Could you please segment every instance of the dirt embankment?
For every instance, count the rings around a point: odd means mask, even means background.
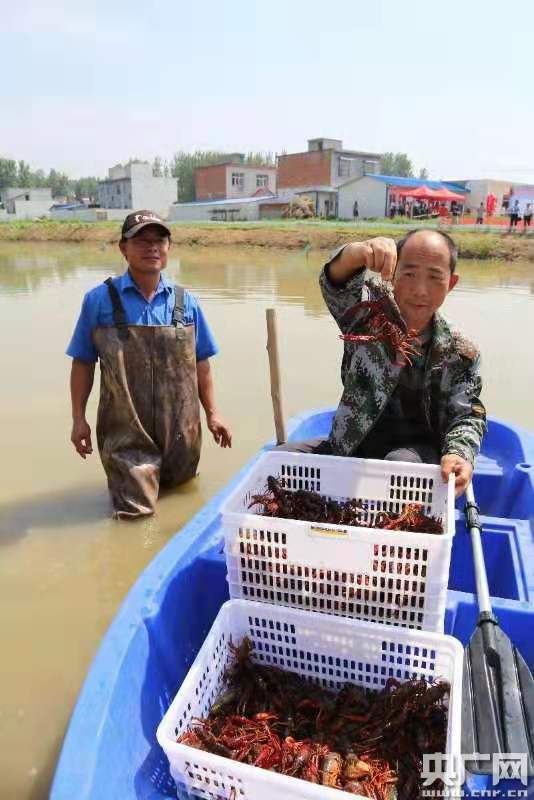
[[[218,247],[224,246],[293,249],[309,248],[329,250],[344,242],[352,240],[365,240],[379,235],[397,238],[406,231],[402,227],[388,228],[357,226],[358,227],[299,223],[292,225],[277,226],[275,222],[272,227],[265,225],[193,225],[171,225],[174,244],[183,246]],[[0,241],[66,242],[75,243],[89,242],[102,243],[117,243],[119,236],[119,226],[115,223],[43,222],[30,223],[0,223]],[[534,236],[488,232],[467,232],[454,228],[450,232],[457,243],[461,257],[480,259],[527,260],[534,261]]]

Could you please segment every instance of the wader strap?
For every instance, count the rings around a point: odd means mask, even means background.
[[[128,338],[127,321],[123,306],[118,292],[111,277],[110,277],[103,282],[107,285],[109,294],[113,309],[113,319],[114,325],[118,328],[119,338],[125,340]]]
[[[175,305],[173,311],[172,324],[175,328],[179,322],[182,326],[184,323],[184,288],[180,286],[175,285],[174,289],[175,291]]]

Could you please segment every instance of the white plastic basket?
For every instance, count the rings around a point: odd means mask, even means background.
[[[236,800],[293,800],[302,799],[333,800],[354,799],[354,795],[230,760],[176,742],[177,738],[186,731],[193,719],[207,715],[222,686],[224,671],[230,659],[229,640],[238,643],[246,634],[254,644],[256,661],[298,673],[329,689],[337,690],[347,682],[370,689],[380,690],[391,675],[403,681],[413,676],[447,680],[450,684],[446,753],[457,759],[461,750],[460,735],[463,651],[460,643],[450,636],[344,619],[261,603],[231,600],[223,605],[199,653],[157,730],[157,738],[169,760],[171,773],[179,794],[204,798]],[[452,795],[460,789],[457,777],[447,792]],[[451,758],[448,774],[451,778],[456,761]]]
[[[264,454],[221,507],[230,597],[270,603],[442,633],[454,526],[454,479],[443,483],[440,466],[286,452],[277,450]],[[444,531],[441,535],[322,524],[268,517],[253,513],[248,509],[252,495],[264,493],[269,475],[277,476],[288,490],[308,489],[337,500],[355,498],[363,501],[368,509],[361,515],[362,523],[371,522],[379,512],[400,512],[410,502],[421,502],[425,514],[442,518]]]

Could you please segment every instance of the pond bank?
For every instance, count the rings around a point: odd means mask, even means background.
[[[397,238],[410,228],[402,225],[387,226],[314,221],[307,222],[274,221],[258,223],[172,223],[173,242],[179,245],[216,247],[225,246],[278,248],[283,249],[299,249],[308,248],[324,250],[332,249],[343,242],[351,240],[363,240],[382,235]],[[119,227],[117,223],[56,222],[47,220],[35,222],[0,223],[0,241],[49,241],[79,243],[92,242],[113,244],[118,241]],[[534,261],[534,235],[513,234],[479,231],[463,231],[457,226],[449,230],[458,245],[460,258],[501,259],[509,261],[524,260]]]

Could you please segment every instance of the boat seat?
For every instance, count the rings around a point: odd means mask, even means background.
[[[487,456],[479,454],[476,460],[475,471],[478,475],[491,476],[501,478],[503,477],[504,472],[498,461]]]
[[[484,455],[478,455],[475,466],[474,483],[476,497],[481,509],[482,513],[489,514],[500,515],[499,499],[501,498],[504,484],[504,470],[497,460]],[[461,501],[456,507],[464,506]]]

